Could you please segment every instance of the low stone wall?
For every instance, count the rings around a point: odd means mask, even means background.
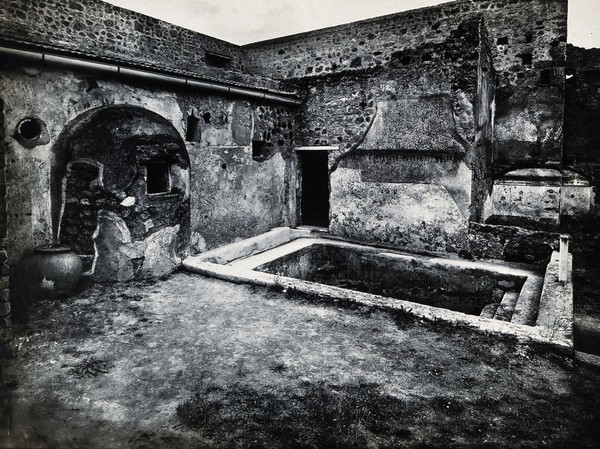
[[[469,250],[472,256],[478,259],[493,259],[544,265],[549,262],[552,252],[558,249],[560,234],[541,231],[535,231],[512,226],[482,224],[471,222],[468,229]]]

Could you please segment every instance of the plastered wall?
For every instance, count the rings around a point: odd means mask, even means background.
[[[189,158],[190,223],[187,229],[191,245],[180,250],[180,254],[208,249],[266,231],[272,227],[293,224],[293,218],[288,211],[290,179],[293,175],[290,137],[277,139],[270,158],[259,162],[252,158],[252,129],[272,130],[280,120],[290,124],[293,119],[285,109],[227,98],[189,92],[162,90],[156,86],[146,88],[103,79],[94,79],[94,88],[90,89],[90,79],[78,74],[32,67],[4,68],[0,82],[0,89],[4,110],[4,128],[6,132],[7,234],[6,243],[11,261],[15,261],[34,246],[52,241],[55,230],[53,226],[51,175],[57,139],[66,126],[87,111],[112,105],[126,105],[138,107],[158,114],[171,124],[184,141],[187,136],[188,116],[205,114],[207,121],[200,126],[196,141],[186,141],[185,145]],[[25,147],[13,136],[20,121],[29,117],[40,118],[47,130],[48,140],[32,148]]]
[[[488,54],[484,22],[475,20],[461,24],[442,43],[427,43],[395,53],[388,65],[378,68],[357,70],[347,74],[329,74],[297,81],[304,101],[299,113],[298,140],[302,145],[339,145],[340,150],[330,152],[330,232],[348,238],[378,244],[388,244],[419,252],[458,252],[467,248],[468,220],[478,220],[489,192],[491,149],[491,122],[493,93],[493,70]],[[423,54],[429,55],[430,60],[422,61]]]

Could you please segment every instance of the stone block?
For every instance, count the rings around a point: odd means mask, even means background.
[[[457,252],[467,247],[467,232],[468,222],[446,188],[433,184],[418,184],[365,183],[360,180],[358,171],[339,168],[331,175],[331,215],[330,232],[335,235],[374,244],[383,244],[423,253],[432,253]]]
[[[97,282],[119,282],[131,280],[134,276],[134,268],[131,258],[121,251],[123,245],[131,242],[131,235],[123,219],[114,213],[106,211],[100,211],[98,214],[98,223],[97,228],[94,234],[94,240],[95,256],[93,265],[95,270],[92,275],[92,279]]]
[[[167,275],[174,271],[181,264],[181,259],[177,257],[176,250],[177,238],[181,226],[177,225],[173,227],[164,228],[150,235],[145,241],[146,247],[144,253],[143,265],[141,269],[142,276],[149,278],[156,278]]]

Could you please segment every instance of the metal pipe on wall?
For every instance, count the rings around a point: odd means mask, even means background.
[[[224,94],[260,100],[292,106],[297,106],[303,103],[299,100],[287,96],[264,92],[249,88],[229,86],[224,83],[210,82],[187,77],[161,73],[154,71],[123,66],[115,64],[102,63],[74,57],[58,55],[40,51],[23,50],[10,47],[0,46],[0,57],[12,59],[19,59],[27,62],[39,64],[47,64],[82,71],[87,71],[95,74],[110,75],[160,83],[202,90],[217,94]]]

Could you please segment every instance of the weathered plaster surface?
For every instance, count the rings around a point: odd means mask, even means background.
[[[140,106],[157,113],[169,120],[181,130],[181,112],[174,93],[159,93],[102,80],[99,88],[86,92],[86,82],[84,77],[62,72],[17,69],[5,72],[0,79],[0,88],[5,106],[5,127],[10,130],[14,129],[21,119],[33,115],[42,118],[47,125],[51,142],[31,149],[25,148],[14,139],[9,139],[7,151],[7,200],[11,205],[8,212],[8,245],[11,249],[10,260],[18,260],[25,250],[52,240],[51,196],[50,175],[53,144],[66,124],[80,114],[95,107],[117,104],[126,104]]]
[[[362,182],[371,183],[436,184],[442,186],[452,198],[463,217],[469,217],[471,206],[471,185],[473,173],[462,157],[448,157],[434,153],[424,154],[417,152],[405,152],[372,150],[374,151],[361,151],[343,160],[339,167],[358,171]]]
[[[457,139],[451,95],[428,95],[406,97],[395,100],[382,100],[377,102],[377,114],[373,120],[373,125],[363,145],[364,149],[395,149],[421,151],[437,151],[464,152],[464,147]]]
[[[372,243],[385,243],[416,252],[456,252],[467,247],[467,227],[468,217],[464,216],[448,191],[442,186],[434,184],[410,183],[370,183],[362,182],[358,171],[340,168],[332,174],[331,181],[332,188],[331,201],[332,210],[330,227],[331,233],[350,239]]]
[[[556,228],[560,225],[561,217],[576,217],[580,218],[588,216],[593,209],[595,197],[593,187],[583,176],[569,170],[543,169],[520,169],[509,172],[495,181],[491,198],[491,207],[486,221],[490,222],[501,221],[506,224]]]
[[[94,235],[95,254],[90,277],[97,282],[120,282],[127,281],[137,278],[156,278],[170,274],[179,264],[182,260],[177,256],[176,245],[180,226],[168,227],[153,233],[144,240],[132,241],[131,234],[124,220],[115,213],[101,210],[98,214],[98,226]]]
[[[286,208],[290,200],[292,159],[290,155],[292,119],[284,109],[257,105],[237,100],[184,92],[168,92],[154,88],[129,85],[105,79],[94,79],[98,86],[90,89],[90,80],[81,75],[59,71],[14,68],[5,71],[0,81],[0,90],[4,104],[6,129],[13,130],[24,117],[37,116],[47,125],[50,142],[26,149],[13,138],[7,139],[7,200],[11,205],[8,214],[8,244],[11,260],[18,260],[26,250],[52,240],[51,191],[50,185],[54,146],[65,126],[84,113],[96,108],[114,105],[137,106],[158,114],[172,124],[182,138],[186,137],[188,115],[205,116],[206,122],[202,119],[199,142],[185,142],[192,160],[194,177],[190,182],[182,171],[188,167],[172,168],[171,176],[182,180],[181,190],[193,193],[190,213],[195,221],[192,247],[177,247],[178,254],[202,250],[262,232],[272,227],[291,223]],[[274,156],[263,162],[253,161],[251,145],[253,129],[261,129],[275,147]],[[148,217],[136,224],[128,223],[135,239],[145,240],[162,227]],[[133,210],[140,207],[140,200],[123,195],[119,210]],[[275,129],[281,120],[290,126],[289,136]],[[168,245],[165,239],[157,241]]]
[[[272,228],[289,222],[286,199],[286,163],[280,153],[263,162],[253,161],[250,147],[218,147],[198,148],[189,145],[192,173],[191,223],[192,241],[192,252],[201,252],[218,246],[265,232]]]
[[[487,55],[484,23],[477,21],[462,23],[442,44],[426,42],[393,54],[389,63],[381,68],[357,70],[343,76],[332,74],[309,78],[298,83],[304,90],[304,101],[299,120],[299,141],[305,145],[339,145],[341,150],[330,153],[330,230],[333,234],[375,243],[391,244],[416,251],[455,252],[466,248],[466,232],[468,220],[475,219],[482,214],[483,203],[488,195],[493,88],[488,79],[493,73]]]
[[[497,164],[510,165],[526,159],[534,164],[560,160],[563,137],[562,132],[567,15],[567,2],[563,0],[461,0],[418,10],[398,13],[353,23],[247,45],[247,70],[253,73],[267,74],[284,79],[317,78],[326,74],[357,73],[364,69],[376,69],[390,65],[396,55],[425,42],[440,43],[445,41],[462,21],[484,17],[488,31],[494,68],[498,74],[498,93],[496,106],[497,130],[495,137]],[[423,53],[423,67],[440,57],[434,53]],[[469,57],[466,48],[460,58],[464,61]],[[428,76],[423,74],[423,82],[427,82]],[[521,130],[528,130],[522,138]]]

